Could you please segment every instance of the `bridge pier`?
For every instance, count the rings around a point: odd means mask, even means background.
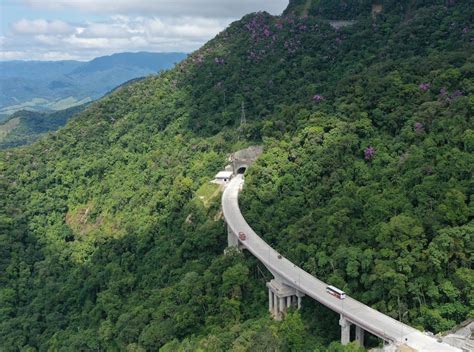
[[[293,288],[280,282],[274,279],[267,283],[269,295],[269,311],[272,316],[275,320],[281,320],[283,316],[291,306],[296,305],[300,310],[301,306],[301,299],[304,295],[300,292]]]
[[[341,343],[342,345],[346,345],[350,343],[350,339],[351,323],[341,315],[339,322],[339,323],[341,327]]]
[[[364,345],[364,332],[363,328],[360,327],[356,325],[355,330],[355,339],[362,348]]]
[[[274,301],[273,303],[274,298],[273,293],[269,287],[268,291],[269,295],[269,312],[272,313],[273,311]]]
[[[350,343],[351,341],[351,326],[354,325],[355,327],[355,341],[357,341],[360,346],[363,347],[364,345],[364,329],[352,323],[345,318],[341,314],[340,318],[339,323],[341,327],[341,343],[342,345],[346,345]]]
[[[235,247],[239,248],[239,242],[237,237],[233,232],[229,226],[227,224],[227,233],[228,247]]]
[[[297,292],[297,308],[300,309],[302,308],[302,297],[305,295],[298,291]]]

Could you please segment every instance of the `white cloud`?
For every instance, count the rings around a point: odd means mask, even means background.
[[[2,51],[1,50],[0,55],[1,60],[20,60],[24,59],[25,52],[23,51]]]
[[[63,21],[57,20],[50,21],[43,19],[30,20],[24,19],[14,22],[11,26],[13,31],[18,34],[22,34],[26,35],[33,34],[59,34],[70,33],[73,29],[73,27]]]
[[[76,32],[79,37],[88,38],[104,37],[109,38],[124,38],[129,37],[133,34],[130,29],[125,26],[119,24],[113,23],[93,23],[88,26],[84,28],[78,28]]]
[[[113,43],[127,44],[127,41],[119,39],[101,38],[81,38],[74,36],[68,38],[64,38],[64,44],[68,44],[76,48],[93,49],[97,49],[102,48],[106,49],[109,48],[114,47]]]
[[[231,19],[220,19],[192,17],[167,18],[150,17],[130,17],[121,15],[112,17],[98,22],[91,22],[76,24],[58,23],[61,21],[48,21],[41,19],[30,21],[22,20],[18,22],[22,25],[16,25],[12,36],[2,39],[6,51],[14,52],[14,54],[5,54],[3,59],[8,59],[13,56],[19,58],[20,49],[25,51],[24,59],[43,59],[47,57],[77,57],[83,59],[89,59],[97,55],[101,55],[124,51],[182,51],[189,52],[196,49],[227,26]],[[48,54],[51,49],[55,55]],[[65,55],[58,55],[62,50]],[[36,26],[37,31],[31,30]],[[15,37],[20,34],[21,38]],[[25,29],[29,27],[29,32]]]
[[[175,40],[186,38],[193,38],[199,40],[204,41],[214,36],[228,24],[229,20],[205,18],[181,17],[183,18],[154,18],[137,17],[113,16],[109,22],[92,23],[86,26],[76,28],[76,36],[84,38],[94,38],[98,37],[113,38],[128,38],[136,36],[143,36],[147,37],[156,36],[162,36],[169,37]]]
[[[220,32],[228,23],[228,21],[215,19],[183,17],[184,18],[159,19],[161,18],[146,19],[144,22],[145,31],[151,36],[158,35],[177,38],[192,38],[200,40],[208,39]]]
[[[264,9],[273,14],[279,14],[285,7],[288,3],[288,0],[182,0],[136,0],[132,1],[128,0],[22,0],[28,5],[43,9],[47,8],[52,10],[65,9],[76,9],[80,11],[90,13],[142,14],[164,16],[189,16],[212,17],[239,17],[247,13]]]
[[[225,28],[230,23],[246,13],[260,9],[280,13],[289,0],[134,0],[18,0],[30,6],[41,7],[42,13],[48,13],[48,9],[59,9],[59,12],[50,11],[49,15],[74,13],[73,20],[67,22],[60,18],[52,20],[44,18],[34,19],[22,19],[10,24],[10,31],[0,38],[2,60],[18,59],[33,60],[79,59],[88,60],[98,56],[127,51],[143,51],[166,52],[174,51],[189,52],[194,51]],[[92,13],[100,15],[89,16],[83,13]]]
[[[62,41],[63,41],[62,37],[51,35],[40,34],[33,37],[36,42],[39,43],[49,46],[56,46],[61,45]]]
[[[41,53],[41,56],[37,59],[48,61],[67,60],[73,60],[77,59],[77,56],[62,52],[54,51],[48,51],[50,52]]]

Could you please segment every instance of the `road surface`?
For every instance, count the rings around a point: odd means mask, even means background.
[[[418,351],[443,352],[461,352],[461,350],[443,343],[437,342],[436,338],[426,335],[418,330],[411,327],[369,307],[363,303],[348,297],[342,301],[326,292],[327,284],[319,280],[283,257],[277,258],[281,255],[256,234],[246,221],[241,213],[238,202],[238,195],[244,181],[243,175],[237,175],[228,184],[223,194],[222,201],[223,213],[227,224],[234,235],[242,232],[246,234],[246,240],[239,243],[243,246],[264,264],[272,274],[281,279],[288,285],[294,288],[340,314],[350,322],[379,337],[389,342],[406,344]]]

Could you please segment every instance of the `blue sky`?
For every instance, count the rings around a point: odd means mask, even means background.
[[[256,11],[267,11],[273,14],[280,14],[287,5],[288,0],[0,0],[1,7],[0,46],[0,60],[61,60],[65,59],[88,60],[98,56],[127,51],[150,51],[159,52],[182,51],[189,52],[195,50],[222,30],[230,23],[248,13]]]

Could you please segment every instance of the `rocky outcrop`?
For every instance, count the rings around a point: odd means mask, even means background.
[[[245,149],[237,151],[230,156],[229,160],[232,164],[232,167],[234,174],[240,173],[244,173],[247,168],[263,153],[263,146],[252,146]]]

